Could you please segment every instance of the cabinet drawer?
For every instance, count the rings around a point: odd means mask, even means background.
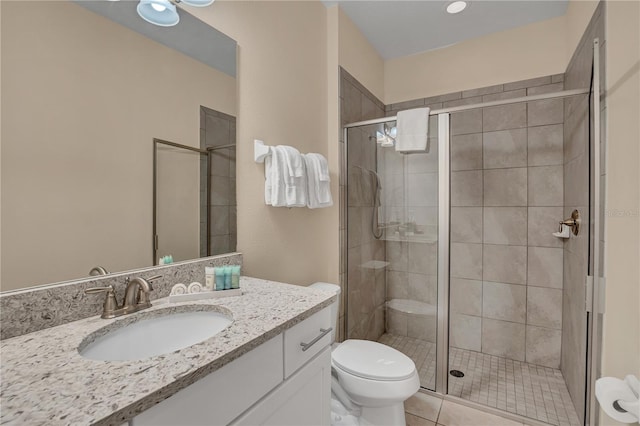
[[[284,368],[285,378],[289,377],[293,373],[317,354],[323,349],[331,344],[331,332],[326,332],[332,327],[331,308],[327,307],[284,332]]]

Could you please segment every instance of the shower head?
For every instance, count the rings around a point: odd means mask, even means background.
[[[395,139],[397,134],[397,130],[395,126],[393,126],[389,123],[385,123],[382,129],[376,130],[375,141],[383,147],[393,147],[395,144]],[[369,140],[374,139],[374,137],[370,135]]]

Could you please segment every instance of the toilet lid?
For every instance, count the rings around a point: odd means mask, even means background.
[[[361,340],[347,340],[339,345],[332,353],[332,360],[337,367],[349,373],[359,377],[375,380],[384,380],[388,381],[409,379],[414,373],[415,369],[415,363],[408,357],[402,353],[388,346],[376,342]]]

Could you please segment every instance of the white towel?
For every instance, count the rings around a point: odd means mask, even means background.
[[[280,145],[277,147],[281,149],[285,152],[288,171],[289,177],[303,177],[305,172],[304,167],[302,156],[298,150],[290,146]]]
[[[298,150],[292,147],[279,145],[274,147],[281,152],[286,165],[284,174],[285,200],[287,207],[305,207],[307,204],[308,195],[307,184],[307,179],[303,157]]]
[[[271,154],[265,158],[265,204],[277,207],[305,207],[307,204],[307,190],[306,175],[304,166],[304,162],[299,152],[294,148],[286,146],[276,146],[271,148]]]
[[[429,115],[430,108],[420,108],[397,112],[397,133],[395,149],[401,152],[426,152],[427,148]]]
[[[273,183],[271,178],[272,172],[272,156],[268,154],[265,158],[265,191],[264,196],[265,200],[265,204],[271,205],[272,187]]]
[[[320,154],[314,153],[310,153],[302,156],[304,160],[306,168],[308,193],[307,206],[311,209],[329,207],[333,205],[330,188],[330,179],[327,161],[325,157]]]
[[[287,205],[286,199],[285,174],[288,175],[286,160],[284,156],[284,152],[276,147],[271,147],[271,154],[265,158],[265,174],[266,178],[265,187],[265,204],[277,207],[286,207]]]

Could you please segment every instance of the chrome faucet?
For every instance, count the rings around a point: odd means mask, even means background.
[[[149,299],[149,294],[153,289],[150,283],[151,282],[161,277],[162,276],[156,276],[146,279],[139,277],[133,278],[131,281],[128,276],[125,281],[126,285],[126,288],[123,306],[124,308],[128,308],[132,312],[150,307],[151,307],[151,303]]]
[[[126,285],[124,300],[122,305],[118,305],[115,294],[115,291],[112,285],[87,289],[85,290],[85,294],[92,294],[106,292],[106,296],[101,317],[107,319],[113,318],[148,308],[152,306],[149,298],[149,294],[153,289],[150,283],[155,280],[163,276],[159,275],[145,279],[140,277],[130,279],[127,277],[125,281]]]

